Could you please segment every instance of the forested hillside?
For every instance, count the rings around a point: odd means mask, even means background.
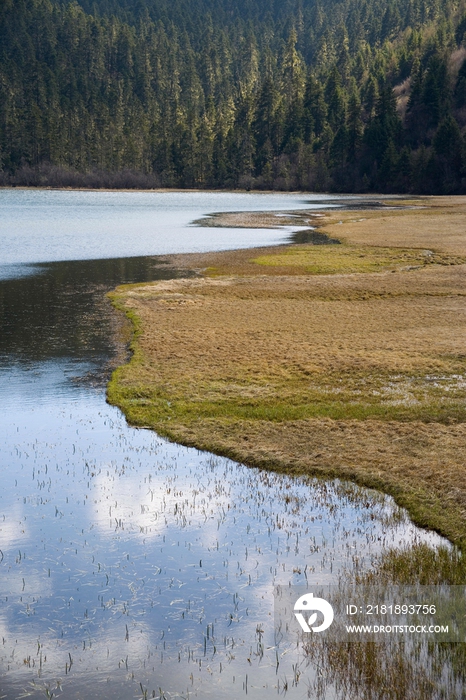
[[[205,187],[454,193],[466,191],[466,6],[446,0],[83,0],[79,3],[56,0],[0,0],[0,178],[2,183],[134,187]]]

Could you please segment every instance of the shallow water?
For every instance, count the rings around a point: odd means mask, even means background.
[[[319,209],[332,200],[327,195],[259,194],[211,192],[97,192],[31,190],[13,190],[0,190],[0,279],[8,275],[28,272],[28,268],[18,269],[6,267],[47,261],[115,258],[174,253],[232,249],[274,244],[285,240],[284,229],[228,229],[193,226],[191,222],[214,212],[288,210],[307,208],[311,199],[313,209]]]
[[[162,441],[149,431],[128,429],[119,411],[104,404],[101,391],[84,388],[66,391],[55,364],[40,370],[30,382],[35,397],[18,402],[2,395],[2,404],[7,407],[1,451],[9,464],[4,471],[0,531],[0,547],[3,552],[0,617],[0,663],[5,674],[1,690],[10,698],[34,683],[58,693],[58,682],[67,698],[125,698],[142,695],[141,689],[186,697],[236,697],[245,694],[248,677],[248,695],[265,698],[293,679],[293,666],[299,664],[304,677],[298,687],[287,690],[291,697],[301,697],[305,687],[305,661],[294,648],[276,646],[273,633],[273,585],[323,583],[347,568],[370,566],[374,557],[395,540],[436,539],[421,535],[402,517],[390,525],[391,504],[376,494],[359,498],[356,489],[345,490],[337,485],[276,476]]]
[[[106,245],[107,261],[56,262],[28,268],[30,273],[0,283],[0,403],[2,414],[0,436],[1,473],[0,512],[0,696],[10,699],[55,697],[124,700],[131,697],[268,698],[273,694],[305,698],[316,674],[298,649],[273,637],[273,585],[322,583],[354,569],[369,568],[385,547],[417,540],[440,544],[440,537],[417,530],[389,498],[336,483],[322,483],[270,474],[166,442],[150,431],[129,428],[118,410],[105,404],[103,371],[115,352],[115,316],[104,297],[104,291],[123,281],[141,281],[155,277],[154,261],[148,258],[114,259],[112,245]],[[270,208],[279,208],[281,195],[270,202]],[[86,234],[84,230],[81,249],[84,257]],[[223,230],[209,229],[218,237]]]

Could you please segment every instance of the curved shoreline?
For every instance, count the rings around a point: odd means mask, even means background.
[[[433,409],[442,392],[426,403],[426,411],[420,417],[408,410],[396,419],[396,406],[375,413],[376,402],[358,416],[349,414],[344,400],[326,412],[321,409],[310,414],[303,401],[296,401],[306,376],[318,381],[323,369],[302,366],[288,382],[276,383],[276,367],[270,376],[260,363],[248,368],[249,380],[241,348],[244,338],[254,345],[260,316],[253,316],[254,306],[275,305],[278,327],[298,306],[283,306],[287,295],[299,296],[301,286],[308,286],[307,304],[328,306],[343,303],[347,311],[369,308],[370,299],[399,313],[401,308],[392,305],[398,299],[408,299],[405,310],[412,304],[428,319],[433,310],[445,315],[445,299],[463,302],[459,275],[466,269],[462,263],[466,248],[463,224],[466,210],[465,198],[436,199],[428,213],[424,208],[421,222],[413,220],[421,212],[365,212],[358,218],[353,210],[328,213],[320,228],[358,247],[384,243],[380,231],[394,228],[395,249],[398,242],[395,229],[400,227],[399,216],[410,216],[411,230],[400,235],[416,249],[431,244],[438,217],[445,221],[459,215],[461,231],[450,227],[441,246],[446,259],[420,270],[358,274],[343,272],[311,277],[300,269],[283,271],[282,267],[251,262],[256,254],[271,257],[294,247],[173,256],[169,263],[179,268],[196,269],[204,278],[119,288],[112,296],[113,302],[131,318],[135,330],[132,360],[114,373],[108,389],[108,400],[122,408],[130,423],[151,428],[177,442],[227,456],[252,466],[286,472],[345,478],[390,493],[417,524],[438,531],[464,550],[466,539],[466,477],[461,459],[466,447],[465,419],[454,408],[439,421]],[[411,378],[418,380],[416,372],[443,362],[435,353],[411,369]],[[207,323],[215,314],[224,319],[233,313],[236,325]],[[239,329],[239,319],[246,314],[253,320],[251,328]],[[452,377],[464,363],[458,350],[455,367],[448,370]],[[244,381],[233,375],[235,363],[242,368]],[[271,344],[270,337],[258,347],[263,354]],[[277,296],[277,285],[282,285],[285,297]],[[275,397],[266,394],[272,380]],[[230,342],[233,334],[240,335],[236,346]],[[228,354],[236,355],[234,364],[228,363]],[[288,410],[298,403],[302,412]],[[265,359],[276,364],[274,353]],[[164,353],[157,336],[163,335]],[[280,317],[279,306],[286,310]]]

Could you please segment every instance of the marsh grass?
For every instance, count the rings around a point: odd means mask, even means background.
[[[463,547],[466,540],[466,469],[462,455],[466,447],[464,390],[466,386],[464,299],[464,207],[456,209],[382,212],[334,212],[323,218],[320,230],[343,241],[342,245],[297,245],[262,251],[240,251],[183,257],[185,263],[204,270],[205,277],[118,288],[112,295],[113,303],[128,314],[135,328],[132,362],[116,371],[108,388],[109,401],[120,406],[133,424],[150,427],[173,440],[230,456],[245,463],[286,472],[341,476],[391,493],[419,524],[438,530]],[[443,220],[446,228],[445,251],[439,238],[433,247],[434,230]]]
[[[413,585],[413,580],[417,584],[425,586],[436,585],[459,585],[464,586],[466,581],[466,560],[463,553],[458,548],[441,547],[433,548],[422,542],[402,551],[394,549],[386,552],[376,570],[365,574],[362,582],[368,584],[377,584],[381,582],[385,584],[406,585]]]
[[[425,544],[386,551],[370,571],[355,572],[359,583],[466,585],[466,507],[466,406],[464,401],[466,373],[464,306],[465,204],[462,210],[429,211],[364,212],[360,227],[356,212],[329,214],[321,225],[327,236],[342,238],[342,245],[280,247],[274,250],[186,256],[185,263],[204,271],[204,279],[121,288],[113,294],[113,302],[131,318],[134,329],[132,362],[116,371],[108,388],[109,401],[120,406],[131,423],[152,428],[175,441],[207,450],[271,472],[344,479],[391,494],[417,524],[443,533],[457,546],[433,548]],[[347,700],[464,700],[466,681],[466,644],[407,643],[395,638],[386,644],[309,641],[304,647],[306,661],[319,670],[309,694],[323,700],[329,692]],[[437,234],[444,225],[445,241]]]
[[[298,380],[284,384],[262,381],[248,384],[199,381],[193,386],[191,382],[163,386],[146,384],[119,390],[118,402],[124,402],[125,411],[131,409],[139,424],[149,425],[154,419],[160,424],[170,420],[179,419],[191,423],[200,419],[224,418],[229,420],[270,421],[278,422],[326,418],[337,420],[363,420],[370,419],[451,423],[462,422],[466,419],[463,382],[456,379],[456,375],[446,377],[444,390],[452,388],[446,398],[439,386],[431,388],[426,382],[410,376],[393,378],[371,377],[370,383],[365,375],[351,378],[346,385],[332,384],[327,376],[322,386],[309,384],[304,390]]]
[[[459,256],[442,254],[429,250],[367,246],[334,244],[324,246],[312,244],[296,245],[282,251],[252,259],[253,263],[264,266],[280,267],[284,269],[291,268],[299,268],[303,274],[313,274],[318,275],[364,273],[403,269],[410,270],[420,268],[430,264],[458,264],[466,261]]]
[[[330,682],[337,690],[337,697],[346,700],[424,700],[464,700],[466,657],[464,644],[413,642],[406,642],[402,639],[392,638],[383,645],[374,642],[358,643],[327,643],[315,638],[304,645],[307,658],[321,669],[321,675],[314,688],[314,697],[325,700]]]
[[[314,689],[316,697],[325,698],[330,683],[337,688],[337,696],[349,700],[416,700],[421,697],[425,700],[463,700],[466,681],[466,644],[426,641],[419,637],[413,640],[390,635],[377,642],[344,643],[337,640],[324,640],[314,637],[304,642],[304,647],[307,658],[322,669],[322,674]],[[422,586],[437,585],[464,585],[466,580],[466,565],[464,557],[458,549],[445,547],[433,548],[423,542],[401,551],[397,549],[389,550],[384,553],[377,567],[356,577],[355,582],[365,585],[404,585],[411,586],[415,583]]]

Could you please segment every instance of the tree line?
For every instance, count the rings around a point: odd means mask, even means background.
[[[80,3],[49,0],[3,0],[0,9],[0,181],[4,184],[105,187],[181,187],[335,191],[372,191],[452,193],[466,192],[466,12],[451,0],[313,0],[236,0],[200,0],[195,3],[184,0],[84,0]]]

